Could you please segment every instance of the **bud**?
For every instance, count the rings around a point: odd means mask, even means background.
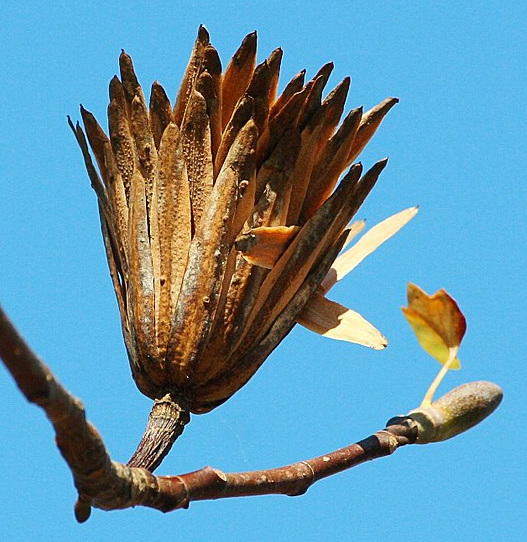
[[[455,388],[428,406],[423,406],[411,411],[408,416],[418,424],[418,433],[417,444],[423,444],[447,440],[473,427],[490,415],[499,405],[503,396],[502,389],[494,383],[486,381],[478,381],[465,384]]]

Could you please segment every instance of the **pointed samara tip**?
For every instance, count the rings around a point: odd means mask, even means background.
[[[382,168],[384,168],[387,164],[389,160],[389,159],[388,155],[377,162],[373,167]]]
[[[242,49],[247,49],[247,51],[254,51],[256,50],[257,38],[257,32],[255,29],[254,31],[248,34],[243,38],[242,43],[240,47]]]
[[[73,121],[69,115],[67,115],[67,122],[70,128],[75,135],[76,137],[77,135],[77,133],[80,128],[80,124],[79,121],[76,121],[74,125]]]
[[[372,109],[372,111],[375,110],[376,114],[380,114],[384,115],[393,107],[397,104],[399,103],[399,99],[395,97],[390,97],[385,99],[379,104]]]
[[[201,24],[199,27],[198,32],[198,39],[205,41],[208,41],[210,37],[209,33],[205,25]]]

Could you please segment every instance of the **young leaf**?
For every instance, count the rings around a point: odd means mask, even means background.
[[[459,369],[460,365],[457,355],[461,341],[466,330],[466,320],[454,299],[443,289],[430,296],[414,284],[408,283],[408,307],[402,307],[404,315],[414,331],[420,344],[424,350],[439,361],[443,366],[427,391],[423,400],[421,406],[428,406],[432,404],[433,396],[439,385],[450,368]]]
[[[454,299],[443,289],[430,296],[416,285],[409,283],[408,288],[408,307],[403,307],[402,310],[423,349],[443,365],[453,356],[450,368],[460,368],[456,354],[466,329],[466,320]]]

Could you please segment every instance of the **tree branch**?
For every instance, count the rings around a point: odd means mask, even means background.
[[[86,419],[83,405],[62,386],[47,367],[28,346],[0,307],[0,356],[26,398],[43,409],[55,429],[57,445],[71,470],[79,496],[75,509],[76,519],[81,522],[87,520],[92,506],[107,510],[119,509],[141,505],[165,512],[188,507],[190,501],[267,494],[300,495],[319,480],[373,459],[391,454],[401,446],[418,442],[423,443],[446,439],[474,425],[493,411],[501,401],[501,390],[492,383],[473,383],[457,388],[437,401],[438,407],[429,406],[427,411],[415,411],[408,416],[393,418],[386,428],[356,443],[316,458],[273,469],[238,473],[226,473],[210,467],[179,476],[156,476],[142,468],[130,467],[111,459],[98,432]]]

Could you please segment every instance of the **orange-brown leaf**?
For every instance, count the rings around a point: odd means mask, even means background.
[[[466,321],[457,304],[443,288],[431,296],[415,285],[410,283],[408,287],[408,307],[402,308],[405,317],[412,328],[422,348],[443,365],[448,364],[448,368],[459,369],[460,363],[456,356],[461,341],[466,330]],[[435,389],[433,386],[425,399],[430,401]]]

